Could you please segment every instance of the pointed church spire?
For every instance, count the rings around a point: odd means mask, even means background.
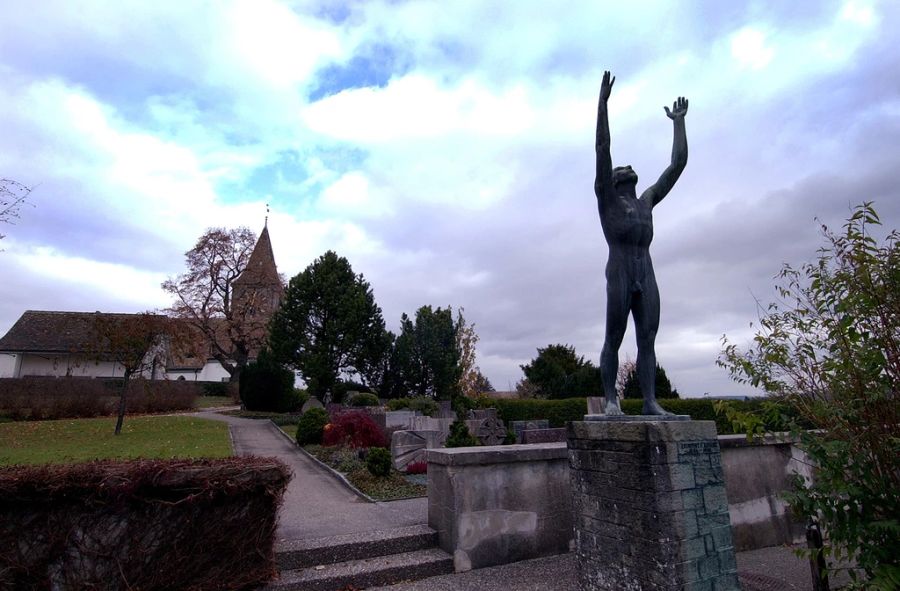
[[[272,286],[278,286],[279,290],[282,286],[278,273],[266,220],[266,223],[249,258],[246,268],[234,282],[235,285]]]

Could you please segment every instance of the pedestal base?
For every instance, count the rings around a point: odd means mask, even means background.
[[[720,452],[714,422],[665,417],[640,417],[644,420],[593,420],[570,423],[568,437],[576,536],[576,550],[579,582],[581,591],[662,590],[732,591],[739,590]]]

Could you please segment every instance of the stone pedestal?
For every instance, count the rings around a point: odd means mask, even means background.
[[[683,417],[638,417],[605,419],[601,416],[587,416],[585,421],[569,423],[568,448],[573,499],[579,585],[582,591],[664,590],[729,591],[739,589],[721,459],[714,421],[690,421]]]

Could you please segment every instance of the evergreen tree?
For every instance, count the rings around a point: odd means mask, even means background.
[[[582,356],[577,355],[573,346],[558,344],[536,349],[539,355],[528,364],[520,366],[524,373],[528,389],[540,398],[567,398],[571,397],[601,395],[602,389],[600,370]]]
[[[675,399],[680,398],[677,390],[672,387],[671,383],[666,374],[665,370],[657,363],[655,371],[655,394],[657,399]],[[639,380],[636,369],[632,369],[625,381],[622,396],[627,399],[642,399],[642,394]]]
[[[458,324],[454,321],[452,307],[434,309],[429,305],[418,308],[414,320],[403,314],[401,318],[401,331],[396,340],[393,355],[393,362],[397,377],[408,395],[432,397],[441,400],[448,400],[458,394],[461,371],[457,338]]]
[[[372,375],[384,353],[385,327],[380,308],[375,302],[371,287],[363,277],[354,273],[348,260],[329,250],[303,271],[290,280],[280,308],[273,317],[270,333],[270,345],[278,360],[298,370],[305,381],[310,394],[325,400],[341,375]]]

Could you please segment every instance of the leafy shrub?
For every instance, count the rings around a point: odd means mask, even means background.
[[[332,386],[331,393],[331,402],[336,403],[343,403],[349,392],[371,393],[371,389],[361,383],[350,380],[339,380]]]
[[[318,408],[312,408],[301,416],[297,428],[296,439],[299,445],[318,444],[322,443],[323,431],[329,420],[328,414],[324,409]]]
[[[61,378],[0,378],[0,415],[17,420],[46,420],[68,418],[85,418],[114,415],[117,411],[118,396],[124,383],[121,379],[116,380]],[[128,383],[127,411],[143,413],[168,412],[192,409],[201,389],[200,385],[193,382],[133,379]]]
[[[655,395],[658,400],[662,399],[679,398],[678,390],[672,387],[671,383],[664,369],[657,362],[655,370],[655,377],[654,381],[655,389]],[[632,371],[628,374],[624,384],[622,394],[625,399],[642,399],[640,380],[637,372],[636,367],[632,367]]]
[[[496,408],[501,419],[508,423],[515,420],[530,420],[547,419],[552,427],[556,428],[565,426],[567,422],[582,420],[587,411],[586,398],[550,399],[500,399],[480,398],[476,402],[479,408]]]
[[[900,589],[900,495],[896,494],[900,488],[900,352],[897,345],[900,332],[900,232],[892,230],[880,243],[878,239],[880,221],[870,202],[857,206],[839,234],[823,226],[824,246],[818,250],[817,259],[796,268],[784,264],[776,285],[777,298],[762,314],[750,348],[743,351],[723,338],[724,349],[718,361],[736,381],[760,387],[777,396],[806,423],[790,419],[793,433],[800,437],[800,446],[816,469],[811,483],[796,477],[794,490],[786,497],[796,515],[819,521],[828,533],[821,555],[857,566],[849,571],[853,589]],[[748,423],[748,431],[762,430],[755,416]]]
[[[450,432],[444,446],[448,448],[478,446],[479,443],[477,439],[471,435],[466,424],[463,421],[457,420],[450,425]]]
[[[406,467],[406,473],[412,475],[419,474],[423,474],[427,473],[427,461],[417,461],[415,462],[410,462]]]
[[[232,382],[223,382],[198,382],[201,386],[203,396],[230,397],[234,399],[238,399],[237,385]]]
[[[385,477],[389,475],[391,471],[391,465],[392,461],[390,452],[386,448],[380,447],[374,447],[369,449],[365,462],[368,470],[373,476],[380,477]]]
[[[240,397],[247,410],[256,411],[289,412],[298,409],[302,404],[301,399],[294,387],[294,374],[276,362],[269,353],[264,350],[260,354],[256,362],[248,364],[241,372],[239,381]]]
[[[387,447],[388,443],[380,428],[367,413],[356,411],[338,413],[323,431],[322,443],[327,446],[344,445],[354,448]]]
[[[439,405],[433,399],[422,397],[416,397],[412,398],[401,398],[389,400],[387,404],[388,410],[392,411],[406,409],[413,411],[418,411],[427,416],[433,416],[437,414],[439,410]]]
[[[376,395],[371,393],[364,392],[354,395],[349,401],[349,406],[356,407],[367,407],[380,406],[380,401]]]
[[[514,420],[532,420],[547,419],[552,427],[564,427],[567,422],[583,420],[586,410],[586,398],[574,398],[554,400],[532,399],[499,399],[481,398],[476,402],[480,408],[497,408],[500,418],[508,423]],[[737,425],[726,415],[716,411],[717,401],[709,399],[658,399],[659,404],[666,410],[675,414],[689,415],[694,420],[710,420],[716,422],[718,434],[728,434],[741,433],[742,425]],[[729,407],[757,416],[760,423],[770,430],[784,430],[787,418],[797,416],[787,405],[768,399],[780,412],[764,411],[764,399],[745,401],[728,401]],[[641,415],[643,407],[643,400],[626,399],[620,402],[621,410],[627,415]]]

